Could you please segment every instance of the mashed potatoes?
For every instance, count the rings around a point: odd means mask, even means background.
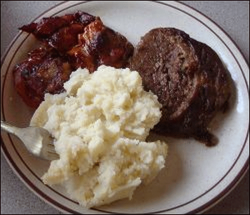
[[[160,109],[161,105],[158,101],[156,96],[149,92],[143,90],[141,78],[137,72],[126,69],[117,69],[110,67],[100,66],[97,71],[90,75],[87,69],[79,69],[72,73],[69,81],[65,83],[64,87],[67,92],[56,95],[46,94],[45,100],[36,111],[31,121],[31,125],[41,126],[47,129],[55,137],[55,146],[56,150],[60,156],[60,159],[52,161],[47,173],[41,178],[47,185],[61,184],[66,187],[70,197],[86,207],[91,207],[106,204],[122,198],[127,198],[131,199],[134,191],[141,183],[150,183],[164,166],[167,153],[167,145],[161,141],[151,142],[145,142],[151,128],[160,121],[161,114]]]

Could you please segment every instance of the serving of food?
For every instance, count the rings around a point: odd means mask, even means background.
[[[95,17],[84,12],[79,12],[72,14],[68,14],[61,17],[54,17],[44,18],[38,23],[33,23],[21,27],[20,29],[26,32],[31,33],[42,43],[40,47],[28,53],[28,58],[14,68],[14,80],[16,89],[26,103],[30,106],[36,108],[43,101],[45,93],[60,93],[63,89],[63,83],[68,80],[72,71],[78,68],[86,68],[91,72],[95,71],[99,65],[105,64],[110,66],[121,67],[125,66],[128,58],[133,53],[133,46],[122,35],[103,25],[99,17]]]
[[[46,165],[37,174],[39,183],[49,185],[46,189],[53,193],[55,188],[62,198],[66,195],[70,204],[79,204],[85,208],[94,208],[105,205],[103,210],[107,211],[116,204],[114,211],[119,211],[119,205],[128,199],[135,213],[138,196],[144,190],[149,193],[151,186],[162,187],[165,180],[173,191],[174,181],[180,180],[175,170],[176,150],[191,156],[196,153],[210,157],[214,153],[215,163],[219,159],[218,155],[224,147],[232,147],[226,144],[226,131],[237,118],[232,112],[235,102],[235,90],[232,75],[218,51],[209,46],[206,42],[193,38],[180,26],[165,25],[161,24],[152,26],[139,35],[135,32],[137,41],[132,40],[124,29],[121,33],[105,21],[110,15],[103,16],[83,10],[78,10],[70,13],[66,11],[61,15],[42,16],[36,21],[20,27],[23,34],[36,41],[36,46],[22,55],[22,60],[15,60],[8,72],[14,93],[24,109],[31,115],[28,124],[46,128],[52,135],[59,158]],[[171,211],[175,204],[168,196],[172,195],[165,191],[165,200],[170,202],[167,210],[162,202],[142,209],[149,211]],[[205,164],[209,158],[205,158],[198,162]],[[126,211],[126,206],[121,206],[121,212]],[[202,196],[197,189],[194,195]],[[229,121],[227,127],[222,121]],[[193,182],[189,184],[197,183],[195,176]],[[203,168],[205,172],[209,166]],[[216,175],[214,181],[219,180]],[[210,180],[207,186],[211,187]],[[183,172],[189,172],[186,168]],[[234,115],[235,120],[231,120]]]
[[[80,68],[86,68],[93,73],[101,64],[118,68],[128,67],[139,72],[143,80],[143,85],[146,90],[154,93],[162,105],[162,116],[160,123],[156,125],[155,131],[163,134],[189,137],[193,137],[205,143],[209,146],[217,144],[217,139],[207,129],[209,123],[218,111],[227,109],[231,93],[231,78],[215,51],[205,44],[192,39],[183,31],[173,28],[156,28],[151,30],[142,38],[134,52],[134,47],[125,37],[104,25],[100,18],[81,11],[73,14],[68,14],[61,16],[43,18],[39,23],[33,23],[20,27],[24,31],[33,34],[38,40],[42,41],[42,46],[28,53],[28,58],[16,66],[13,72],[14,76],[14,83],[18,93],[29,106],[36,107],[43,101],[46,93],[56,94],[62,92],[64,82],[68,80],[72,70]]]
[[[65,82],[64,87],[67,92],[53,95],[45,94],[45,101],[38,107],[31,120],[31,125],[47,128],[55,139],[55,148],[61,158],[52,162],[48,170],[43,177],[43,181],[47,184],[51,185],[56,184],[63,184],[66,188],[71,198],[76,200],[85,207],[91,207],[106,204],[124,198],[131,198],[135,189],[142,183],[147,184],[153,180],[161,169],[165,166],[165,159],[167,155],[167,144],[160,141],[152,142],[145,142],[150,130],[161,118],[160,105],[156,96],[149,92],[143,91],[141,78],[137,72],[133,72],[128,69],[116,69],[104,65],[99,67],[97,71],[91,75],[87,69],[79,69],[72,73],[69,81]]]

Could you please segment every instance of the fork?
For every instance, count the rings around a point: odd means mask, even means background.
[[[31,127],[22,128],[16,127],[5,122],[1,120],[1,130],[3,130],[18,137],[24,144],[28,151],[32,154],[38,157],[48,160],[54,160],[59,159],[59,155],[56,153],[55,148],[53,143],[53,139],[50,134],[46,129],[40,127],[36,127],[30,126]]]

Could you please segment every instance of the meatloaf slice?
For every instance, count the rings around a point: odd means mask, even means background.
[[[174,28],[156,28],[147,33],[142,39],[134,51],[134,54],[130,61],[129,66],[132,70],[137,70],[141,75],[145,89],[150,90],[158,96],[159,101],[162,105],[162,116],[161,120],[154,128],[157,132],[172,136],[193,137],[209,146],[217,144],[217,138],[208,131],[208,125],[216,113],[227,106],[231,91],[229,82],[230,78],[217,54],[208,46],[191,38],[184,32]]]

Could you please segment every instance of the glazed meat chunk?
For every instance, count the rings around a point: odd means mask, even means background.
[[[74,46],[78,44],[78,34],[83,33],[85,27],[96,19],[96,17],[84,12],[78,12],[73,14],[69,14],[62,16],[43,18],[40,22],[22,26],[20,29],[28,33],[32,33],[37,39],[45,43],[54,48],[62,54],[64,54]]]
[[[116,68],[123,68],[127,65],[129,57],[131,57],[133,53],[133,45],[127,41],[125,37],[109,28],[103,25],[102,21],[98,18],[93,22],[88,25],[85,29],[84,33],[79,34],[78,41],[78,45],[68,52],[69,57],[70,55],[70,60],[74,68],[78,68],[80,67],[84,68],[88,68],[90,72],[94,71],[101,65],[112,66]]]
[[[68,80],[72,70],[71,67],[67,61],[61,57],[52,49],[48,47],[40,47],[28,53],[28,58],[19,64],[15,66],[13,71],[14,83],[16,89],[18,93],[22,98],[30,107],[37,108],[44,98],[44,93],[50,93],[54,94],[62,92],[64,90],[63,87],[64,82]]]
[[[27,105],[36,108],[44,99],[45,93],[55,94],[63,91],[63,83],[68,80],[71,72],[80,67],[86,68],[91,72],[95,71],[99,65],[106,65],[121,68],[126,66],[129,58],[132,54],[134,49],[131,43],[129,43],[125,37],[105,26],[99,18],[84,12],[77,12],[77,13],[60,16],[44,18],[39,22],[23,26],[20,29],[28,33],[32,33],[40,42],[40,47],[30,52],[27,59],[15,66],[13,73],[14,77],[14,84],[18,93],[23,99]]]

